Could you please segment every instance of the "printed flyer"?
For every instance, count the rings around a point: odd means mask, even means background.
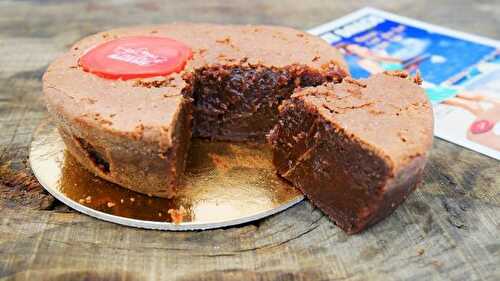
[[[495,40],[464,33],[414,20],[371,8],[365,8],[344,17],[309,30],[313,34],[321,37],[343,53],[349,65],[353,78],[365,78],[371,74],[391,70],[404,70],[414,75],[418,69],[424,81],[422,85],[433,105],[435,120],[435,136],[500,160],[500,42]]]

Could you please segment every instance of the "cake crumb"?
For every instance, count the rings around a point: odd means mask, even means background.
[[[231,40],[230,37],[226,37],[222,39],[217,39],[216,41],[217,43],[226,44],[230,44]]]
[[[131,134],[132,138],[134,138],[136,140],[141,140],[143,136],[145,128],[143,124],[141,122],[140,124],[136,125],[134,129]]]
[[[391,71],[384,71],[383,73],[387,75],[397,77],[404,78],[408,78],[409,76],[408,72],[399,70],[395,70]]]
[[[418,85],[422,85],[423,80],[421,76],[419,71],[417,69],[417,71],[414,77],[413,78],[413,82]]]
[[[406,138],[406,133],[402,131],[399,131],[397,134],[401,141],[405,143],[408,141],[407,136]]]
[[[380,115],[384,113],[384,111],[372,109],[371,108],[368,112],[374,115]]]
[[[182,223],[184,218],[184,217],[187,213],[184,207],[182,205],[178,208],[180,209],[170,209],[169,208],[168,213],[171,217],[173,223],[178,224]]]
[[[219,169],[226,170],[230,167],[227,160],[222,156],[217,154],[211,153],[209,153],[209,157],[212,161],[213,164]]]
[[[134,82],[133,87],[156,88],[160,88],[173,86],[173,81],[174,83],[175,78],[171,77],[164,77],[166,78],[158,79],[141,79]]]
[[[107,207],[110,208],[114,207],[116,204],[112,202],[107,202]]]
[[[344,80],[345,82],[355,85],[360,86],[358,87],[366,88],[367,86],[366,84],[359,80],[354,79],[349,77],[345,77]]]
[[[420,256],[422,256],[425,252],[425,250],[423,249],[418,249],[417,251],[417,255]]]
[[[85,203],[91,203],[92,201],[92,197],[91,196],[87,196],[85,199]]]

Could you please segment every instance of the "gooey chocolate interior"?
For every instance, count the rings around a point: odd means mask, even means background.
[[[278,107],[284,100],[288,99],[296,87],[316,86],[326,82],[340,82],[344,73],[330,73],[326,75],[309,69],[307,67],[293,66],[285,68],[276,68],[257,66],[214,66],[200,69],[195,72],[193,101],[193,136],[215,140],[236,141],[264,141],[265,137],[277,122],[278,118]]]

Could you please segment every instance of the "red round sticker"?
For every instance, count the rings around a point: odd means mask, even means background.
[[[87,52],[79,59],[79,63],[84,70],[104,78],[111,79],[121,79],[125,80],[137,78],[142,78],[167,75],[173,72],[178,72],[183,69],[188,59],[192,57],[192,52],[189,47],[173,39],[162,37],[134,36],[136,37],[125,37],[106,42],[91,49]]]
[[[474,122],[473,122],[471,126],[470,127],[470,131],[474,134],[480,134],[485,133],[489,131],[494,127],[494,123],[487,120],[478,120]]]

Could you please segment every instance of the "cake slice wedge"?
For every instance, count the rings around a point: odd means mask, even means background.
[[[364,80],[345,78],[343,82],[338,84],[329,84],[296,90],[294,94],[279,107],[279,122],[270,133],[269,140],[273,147],[274,161],[278,174],[300,189],[312,203],[324,212],[341,228],[350,234],[359,232],[389,215],[415,188],[421,180],[428,153],[433,141],[433,116],[431,106],[424,92],[418,85],[419,78],[413,79],[404,73],[386,73],[376,75]]]

